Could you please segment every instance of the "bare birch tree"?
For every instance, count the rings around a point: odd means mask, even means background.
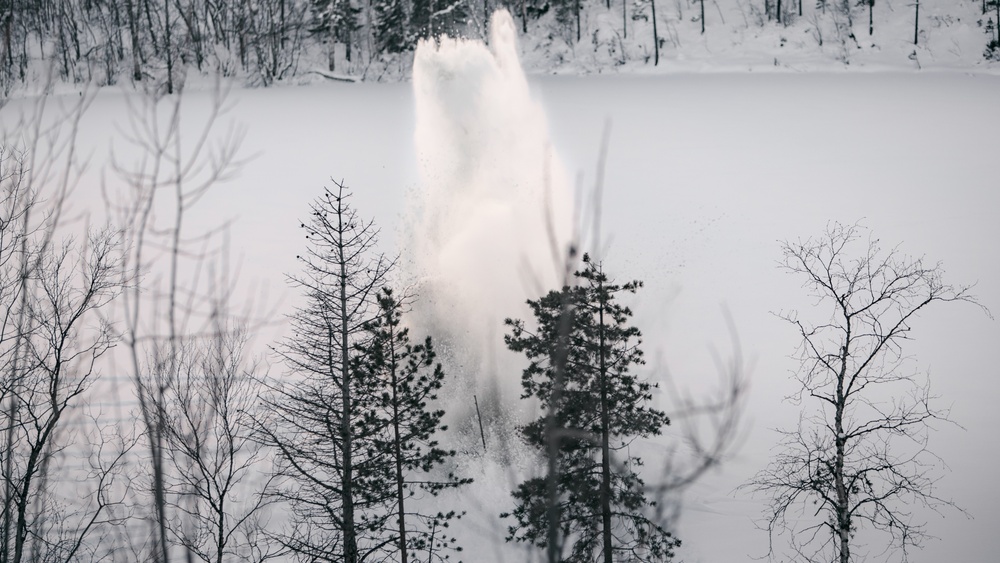
[[[917,376],[903,347],[919,314],[932,304],[954,302],[978,304],[967,286],[946,285],[942,266],[904,255],[895,248],[886,251],[862,226],[834,224],[819,238],[783,243],[783,269],[803,279],[803,285],[816,302],[816,314],[802,315],[794,310],[777,315],[792,325],[801,340],[795,356],[800,364],[794,377],[799,390],[789,399],[804,407],[797,427],[781,432],[780,450],[768,467],[756,475],[746,487],[772,497],[764,518],[770,536],[787,535],[792,549],[804,560],[845,563],[863,560],[858,534],[864,528],[887,535],[886,549],[897,549],[905,562],[909,549],[919,547],[927,536],[925,525],[914,517],[912,506],[937,508],[955,505],[935,493],[937,457],[927,448],[931,423],[948,420],[948,411],[935,408],[928,381]]]

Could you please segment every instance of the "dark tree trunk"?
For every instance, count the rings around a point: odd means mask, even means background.
[[[604,314],[605,304],[602,298],[599,304],[599,364],[601,407],[601,455],[602,459],[601,482],[601,494],[602,534],[604,554],[604,563],[613,563],[613,549],[611,523],[611,507],[610,503],[611,493],[610,451],[609,443],[610,419],[608,396],[608,377],[606,361],[606,348],[604,324]]]
[[[834,419],[835,443],[834,484],[836,497],[837,541],[839,549],[839,563],[850,563],[850,532],[851,524],[849,500],[847,487],[845,481],[845,452],[846,438],[844,432],[844,413],[847,400],[845,396],[845,380],[847,376],[848,354],[848,348],[846,344],[841,349],[841,364],[837,379],[837,383]],[[850,342],[851,332],[850,320],[848,318],[847,331],[844,342]]]
[[[574,0],[574,5],[576,20],[576,39],[579,43],[581,39],[581,23],[580,10],[581,12],[580,0]]]
[[[4,485],[3,529],[0,538],[0,554],[6,559],[9,549],[11,513],[12,506],[11,499],[13,495],[13,479],[12,468],[14,424],[9,424],[6,430],[6,446],[4,452],[4,465],[3,469]],[[18,408],[18,403],[12,395],[9,401],[8,420],[15,420]]]
[[[280,44],[282,49],[284,49],[287,38],[286,39],[286,34],[287,30],[286,25],[285,0],[280,0],[279,30],[281,35]]]
[[[147,28],[149,31],[154,57],[158,54],[158,42],[155,30],[156,28],[153,23],[150,7],[151,0],[142,0],[147,22]]]
[[[400,563],[408,563],[408,558],[406,541],[404,479],[403,473],[401,444],[399,402],[398,393],[399,383],[397,379],[397,361],[395,351],[396,336],[390,319],[388,325],[389,329],[390,373],[392,389],[393,425],[393,442],[395,462],[396,491],[398,507],[398,519]]]
[[[343,482],[342,486],[343,496],[343,514],[345,563],[358,563],[358,550],[354,517],[353,488],[353,429],[351,424],[352,402],[350,383],[351,379],[349,359],[350,353],[348,338],[349,332],[347,306],[348,294],[347,281],[348,273],[346,269],[347,257],[343,236],[338,242],[340,269],[340,307],[341,323],[340,329],[341,377],[341,385],[343,408],[341,423]],[[343,233],[347,227],[343,223],[343,214],[338,212],[338,232]],[[338,197],[338,207],[343,206]]]
[[[874,0],[868,0],[869,12],[869,35],[872,36],[873,34],[873,10]]]
[[[700,12],[701,30],[701,34],[705,34],[705,17],[704,0],[700,0]]]
[[[918,44],[919,20],[919,9],[920,1],[916,0],[915,5],[915,13],[914,36],[914,45]]]
[[[654,66],[658,66],[659,56],[659,41],[657,29],[656,20],[655,0],[651,0],[652,20],[653,25],[654,45]]]
[[[623,32],[623,38],[627,38],[627,0],[622,0],[622,10]]]
[[[328,59],[328,71],[335,71],[336,43],[336,36],[334,26],[334,20],[331,15],[328,26],[327,33]]]
[[[0,15],[2,19],[3,29],[3,41],[4,49],[3,58],[7,59],[6,63],[11,76],[13,73],[13,63],[11,33],[11,28],[13,16],[11,12],[10,2],[4,2],[3,7],[3,11]]]
[[[166,55],[167,71],[167,93],[172,94],[174,89],[173,82],[173,62],[171,42],[171,26],[169,6],[169,0],[164,0],[165,31],[164,38]]]

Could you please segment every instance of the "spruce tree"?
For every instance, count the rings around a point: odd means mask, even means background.
[[[441,448],[434,434],[448,430],[440,423],[446,411],[432,408],[445,377],[441,364],[435,362],[436,354],[429,336],[420,344],[411,344],[408,329],[402,326],[403,303],[388,289],[382,289],[378,295],[379,315],[367,327],[371,338],[358,347],[359,374],[371,396],[367,402],[369,407],[364,424],[365,428],[383,428],[373,440],[375,453],[391,470],[391,477],[383,489],[392,493],[386,503],[395,520],[395,526],[386,526],[387,539],[396,549],[400,563],[445,560],[451,551],[462,551],[446,533],[450,521],[462,516],[454,511],[422,511],[416,498],[424,493],[434,496],[445,490],[471,483],[471,479],[459,479],[452,472],[442,475],[443,467],[457,452]]]
[[[409,50],[413,44],[408,29],[409,24],[403,2],[402,0],[374,0],[372,4],[376,19],[374,33],[377,46],[380,52],[393,54]]]
[[[618,294],[635,292],[643,285],[637,280],[619,286],[608,279],[601,265],[584,256],[584,270],[574,273],[577,283],[527,303],[534,314],[536,327],[532,333],[522,320],[505,320],[511,332],[504,337],[509,350],[525,354],[530,363],[522,375],[523,398],[538,398],[544,415],[520,429],[525,443],[545,453],[549,463],[548,476],[524,480],[513,494],[516,504],[514,510],[501,516],[515,519],[508,529],[508,541],[528,542],[547,549],[549,562],[669,561],[679,541],[645,514],[656,504],[645,496],[643,480],[632,470],[642,465],[641,458],[618,454],[636,438],[656,435],[670,422],[664,413],[648,406],[652,387],[634,372],[643,362],[640,330],[628,324],[633,312],[615,301]]]

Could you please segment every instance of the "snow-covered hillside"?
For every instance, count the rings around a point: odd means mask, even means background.
[[[809,0],[800,3],[788,0],[782,6],[779,22],[776,0],[769,1],[770,18],[762,0],[657,0],[656,7],[657,35],[661,43],[658,65],[655,60],[652,19],[653,3],[649,0],[614,0],[608,8],[604,0],[584,1],[579,31],[582,39],[577,43],[575,22],[561,27],[550,12],[536,22],[529,22],[522,44],[526,69],[540,73],[672,72],[867,69],[928,69],[995,70],[996,66],[983,57],[988,43],[997,36],[991,23],[998,17],[988,6],[986,15],[979,0],[921,0],[918,15],[912,0],[876,0],[871,13],[873,34],[869,35],[868,2],[851,2],[849,15],[832,0],[826,3]],[[702,5],[704,9],[704,33],[702,29]]]

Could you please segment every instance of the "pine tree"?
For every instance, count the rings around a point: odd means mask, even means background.
[[[421,344],[411,345],[408,328],[401,326],[403,305],[388,288],[379,292],[379,316],[366,327],[372,337],[358,349],[359,373],[365,381],[364,387],[372,393],[364,427],[385,429],[373,441],[376,454],[392,469],[392,477],[383,489],[393,492],[389,510],[396,518],[395,530],[389,525],[391,545],[397,546],[399,562],[445,560],[450,551],[462,551],[446,533],[450,521],[462,516],[454,511],[423,513],[414,501],[420,492],[436,496],[442,491],[470,483],[472,479],[459,479],[453,474],[439,475],[442,466],[455,456],[455,451],[441,449],[435,438],[436,432],[448,430],[440,422],[446,412],[429,407],[436,400],[445,376],[440,363],[435,363],[436,356],[430,336]]]
[[[634,370],[644,363],[639,329],[628,324],[632,311],[614,300],[619,293],[634,293],[642,284],[636,280],[620,286],[609,281],[601,266],[585,255],[583,270],[574,274],[578,285],[566,286],[529,303],[538,328],[532,334],[521,320],[505,320],[511,331],[504,339],[510,350],[525,354],[530,363],[522,375],[523,398],[537,398],[548,413],[520,429],[524,440],[532,447],[549,454],[549,475],[523,481],[514,493],[516,509],[501,516],[514,518],[507,541],[527,542],[549,549],[549,562],[666,561],[679,543],[669,532],[643,514],[656,504],[645,497],[643,480],[632,470],[643,465],[640,457],[614,456],[636,438],[657,435],[669,421],[665,414],[646,405],[652,399],[650,384],[639,379]]]
[[[329,63],[329,70],[335,70],[335,44],[340,43],[345,45],[346,50],[345,54],[348,62],[352,60],[352,47],[353,43],[352,34],[360,28],[359,17],[362,9],[354,6],[351,0],[311,0],[311,7],[313,19],[311,32],[324,38],[327,44]]]
[[[413,46],[410,35],[407,31],[409,24],[402,0],[373,0],[373,7],[376,19],[375,28],[375,40],[379,51],[392,54],[407,51]]]
[[[280,494],[289,505],[293,527],[281,540],[288,551],[303,560],[354,563],[377,558],[388,518],[384,507],[391,498],[386,489],[393,476],[379,453],[376,440],[383,427],[370,425],[374,399],[369,379],[361,376],[355,352],[371,337],[367,325],[379,315],[375,295],[394,262],[374,253],[378,232],[371,221],[362,220],[348,204],[349,193],[341,183],[336,191],[328,190],[312,204],[309,222],[302,224],[309,242],[306,255],[299,256],[304,272],[290,279],[306,292],[306,303],[291,317],[292,335],[278,351],[290,371],[283,384],[276,385],[268,406],[273,418],[260,426],[277,453],[277,472],[292,481]]]

